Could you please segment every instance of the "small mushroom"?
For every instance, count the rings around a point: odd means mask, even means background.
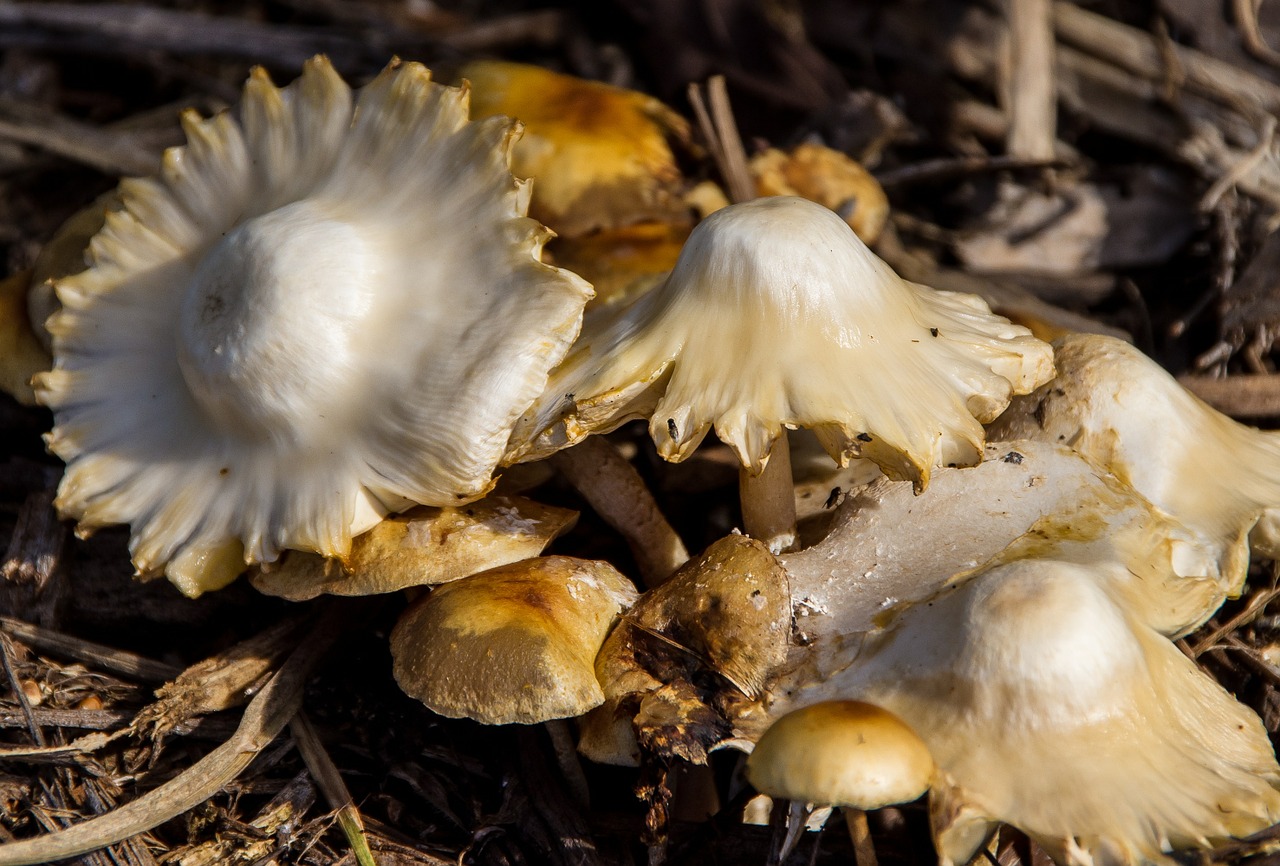
[[[437,85],[418,63],[394,63],[356,95],[320,57],[290,86],[278,90],[260,69],[252,74],[238,109],[206,120],[184,114],[188,145],[167,151],[159,177],[121,183],[121,205],[91,242],[88,270],[54,281],[62,309],[50,319],[56,365],[37,379],[37,397],[55,412],[48,447],[68,462],[55,504],[84,531],[110,524],[130,524],[133,562],[142,576],[164,573],[189,596],[223,585],[250,563],[273,561],[286,547],[344,557],[353,537],[409,503],[451,507],[485,495],[516,419],[532,403],[577,332],[589,285],[538,260],[548,231],[526,216],[528,189],[507,168],[517,129],[506,119],[468,122],[466,90]]]
[[[1203,403],[1148,357],[1120,339],[1076,333],[1054,343],[1059,375],[1034,393],[1015,400],[988,432],[993,439],[1034,438],[1064,443],[1133,486],[1141,494],[1191,528],[1208,536],[1224,553],[1226,581],[1230,594],[1237,594],[1246,578],[1250,539],[1258,551],[1271,559],[1280,555],[1280,433],[1261,431],[1238,423]]]
[[[402,690],[442,716],[469,718],[487,724],[529,724],[581,715],[604,702],[604,694],[594,672],[594,658],[619,612],[633,604],[637,596],[630,582],[607,563],[554,556],[507,565],[439,586],[404,612],[390,637],[395,677]]]
[[[578,343],[551,378],[547,390],[513,433],[508,463],[545,456],[593,433],[611,430],[630,418],[645,417],[661,456],[676,462],[688,456],[711,428],[734,450],[742,467],[743,511],[748,532],[778,551],[794,542],[794,508],[783,428],[811,427],[837,463],[862,455],[878,463],[890,477],[910,480],[922,491],[934,466],[978,462],[984,436],[981,424],[996,417],[1014,393],[1027,393],[1052,375],[1051,350],[1023,329],[995,315],[976,297],[938,292],[900,280],[831,210],[799,198],[778,196],[726,207],[698,224],[667,282],[630,304],[589,315]]]
[[[760,793],[797,802],[841,807],[844,811],[860,866],[872,866],[877,861],[866,824],[865,811],[916,800],[929,789],[935,772],[934,761],[924,741],[899,717],[874,705],[854,700],[823,701],[790,712],[775,720],[758,740],[746,764],[746,777]]]

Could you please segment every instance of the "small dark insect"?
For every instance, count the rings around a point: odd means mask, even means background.
[[[565,395],[564,399],[566,403],[573,404],[576,402],[574,393],[570,392]]]
[[[832,489],[824,504],[824,509],[830,509],[839,504],[843,497],[843,492],[839,486],[832,488]]]
[[[931,327],[930,330],[931,336],[935,338],[939,336],[939,329],[935,327]]]
[[[674,419],[669,418],[667,421],[667,427],[668,433],[671,439],[675,440],[679,438],[679,434],[677,425]]]
[[[1018,452],[1014,451],[1009,451],[1002,459],[1003,462],[1019,465],[1023,462],[1024,456]]]
[[[873,441],[872,437],[866,432],[860,432],[856,437],[857,440],[861,442],[869,442]]]

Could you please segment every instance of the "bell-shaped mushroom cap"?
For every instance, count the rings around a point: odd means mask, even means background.
[[[513,166],[516,175],[535,179],[530,214],[564,236],[575,237],[597,229],[624,226],[647,220],[687,222],[687,211],[678,195],[682,178],[667,138],[689,139],[688,124],[679,114],[649,95],[556,73],[540,67],[508,62],[486,60],[467,64],[460,73],[473,87],[471,114],[477,119],[501,114],[513,117],[525,125],[525,135],[514,149]]]
[[[610,430],[630,418],[645,417],[662,456],[677,461],[689,455],[712,426],[752,474],[761,472],[783,427],[812,427],[832,457],[841,462],[854,455],[869,457],[894,478],[911,480],[922,490],[934,465],[977,463],[984,436],[981,423],[995,418],[1015,393],[1027,393],[1052,375],[1051,349],[1024,329],[996,316],[977,297],[944,293],[901,281],[831,210],[803,199],[778,196],[731,206],[712,214],[695,229],[668,281],[628,306],[589,316],[577,346],[553,375],[544,394],[514,433],[509,461],[546,455],[593,432]]]
[[[359,596],[393,592],[412,586],[436,585],[539,555],[550,542],[575,524],[578,512],[540,504],[528,499],[495,495],[458,508],[419,507],[386,519],[353,540],[349,554],[340,561],[301,551],[288,551],[277,564],[262,569],[252,576],[252,583],[260,592],[298,602],[323,594]]]
[[[534,399],[577,332],[589,285],[538,260],[547,230],[525,216],[527,189],[507,169],[515,130],[508,120],[467,121],[467,91],[434,84],[422,65],[394,63],[356,96],[322,57],[308,63],[300,80],[278,90],[260,69],[249,78],[239,110],[206,119],[184,115],[188,145],[168,151],[159,177],[121,183],[121,205],[91,242],[89,269],[55,282],[62,309],[48,323],[54,338],[55,369],[37,380],[38,397],[56,413],[48,446],[68,463],[56,505],[84,528],[131,523],[133,561],[141,574],[165,572],[192,595],[208,588],[203,561],[242,546],[244,562],[270,562],[286,547],[342,557],[354,535],[406,504],[456,505],[484,495],[515,421]]]
[[[917,799],[929,788],[935,765],[926,744],[905,722],[890,712],[859,700],[824,701],[788,713],[775,721],[760,738],[747,762],[746,776],[759,792],[791,800],[869,810]]]
[[[532,723],[580,715],[601,704],[605,698],[594,672],[594,659],[617,614],[636,600],[636,592],[628,580],[606,563],[555,556],[510,564],[438,587],[404,613],[391,635],[395,679],[403,690],[435,712],[450,717],[466,717],[487,724]]]
[[[967,862],[995,822],[1011,823],[1037,840],[1061,863],[1135,863],[1161,859],[1162,851],[1255,832],[1280,819],[1280,774],[1265,730],[1256,716],[1226,693],[1170,642],[1128,614],[1110,598],[1095,567],[1029,558],[979,573],[956,590],[904,612],[890,629],[846,644],[841,671],[824,680],[782,678],[771,685],[775,714],[819,701],[855,696],[899,715],[920,735],[951,784],[935,788],[934,827],[944,864]]]
[[[992,438],[1035,438],[1064,443],[1124,480],[1176,519],[1234,549],[1234,566],[1230,570],[1230,591],[1237,593],[1245,580],[1248,552],[1245,541],[1256,522],[1262,519],[1253,543],[1268,557],[1280,555],[1280,533],[1273,528],[1280,513],[1280,435],[1241,425],[1202,402],[1146,355],[1119,339],[1078,333],[1055,342],[1058,376],[1035,393],[1014,401],[988,432]]]

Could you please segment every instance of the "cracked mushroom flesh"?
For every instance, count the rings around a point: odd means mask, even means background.
[[[133,561],[141,575],[164,573],[189,595],[220,586],[251,562],[272,562],[285,547],[341,556],[354,535],[406,504],[455,505],[484,495],[515,420],[533,401],[575,335],[590,288],[578,278],[539,262],[546,229],[525,215],[528,189],[507,168],[516,129],[509,120],[467,121],[467,90],[437,85],[420,64],[395,63],[355,94],[322,57],[308,63],[301,78],[281,90],[255,70],[236,110],[206,119],[184,114],[188,145],[167,151],[158,177],[123,181],[120,206],[90,243],[90,268],[55,282],[62,309],[50,319],[56,367],[37,381],[38,396],[56,415],[48,446],[68,463],[56,506],[84,529],[129,523]]]

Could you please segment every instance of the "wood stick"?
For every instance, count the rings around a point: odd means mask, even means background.
[[[1051,0],[1006,0],[1009,19],[1009,62],[1003,65],[1000,91],[1010,122],[1006,149],[1010,156],[1032,161],[1051,161],[1055,155],[1057,97],[1055,88],[1053,14]]]
[[[1060,0],[1053,7],[1055,31],[1060,39],[1129,71],[1154,81],[1162,81],[1167,71],[1167,65],[1155,38],[1151,34]],[[1175,44],[1168,46],[1181,68],[1188,88],[1239,109],[1253,108],[1256,113],[1280,113],[1280,86],[1247,71],[1188,47]]]

